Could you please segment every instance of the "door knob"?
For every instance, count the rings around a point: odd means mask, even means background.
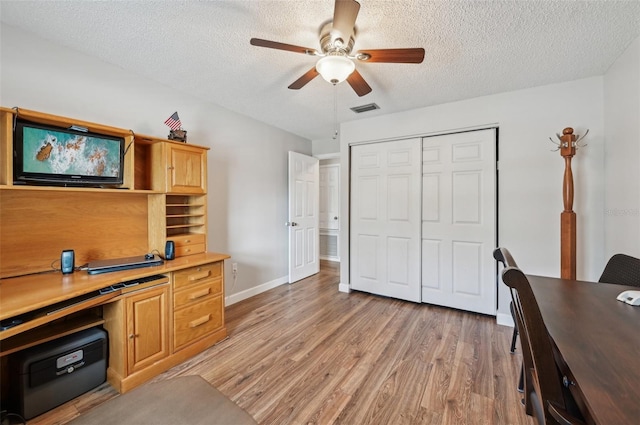
[[[333,219],[335,220],[338,220],[338,217],[336,216],[335,215]]]
[[[298,223],[294,222],[286,222],[285,224],[286,226],[290,226],[293,227],[298,226]]]

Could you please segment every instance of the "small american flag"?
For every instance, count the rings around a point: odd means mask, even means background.
[[[181,122],[178,116],[178,112],[174,112],[164,123],[168,126],[173,130],[178,130],[181,126]]]

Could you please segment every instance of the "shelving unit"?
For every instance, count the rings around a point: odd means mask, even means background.
[[[176,256],[190,255],[206,251],[207,215],[206,195],[185,195],[165,194],[151,197],[150,202],[154,211],[163,211],[163,214],[154,216],[154,220],[149,222],[151,227],[157,227],[149,233],[155,235],[151,245],[161,252],[167,240],[173,240],[176,250]]]
[[[206,206],[204,196],[166,195],[166,236],[168,237],[193,233],[201,234],[206,222]]]
[[[109,331],[109,365],[106,379],[120,392],[125,392],[203,351],[227,336],[224,321],[224,261],[229,255],[207,253],[207,148],[137,134],[132,131],[23,109],[17,110],[0,107],[0,259],[0,278],[3,284],[0,311],[2,319],[20,317],[21,323],[1,332],[0,367],[0,394],[7,394],[9,386],[6,357],[22,349],[88,328],[100,326]],[[29,121],[66,128],[72,125],[82,126],[97,134],[116,135],[125,139],[123,184],[116,187],[76,187],[13,185],[13,125],[16,114]],[[81,271],[64,275],[58,270],[61,250],[74,249],[76,267],[93,260],[129,257],[155,251],[163,255],[167,239],[174,241],[176,258],[152,269],[130,270],[94,275]],[[161,272],[167,280],[132,286],[126,293],[122,290],[84,298],[88,294],[110,285]]]
[[[206,168],[208,148],[138,134],[131,130],[28,110],[0,107],[0,196],[3,201],[0,206],[0,226],[3,230],[3,237],[0,241],[0,278],[49,271],[63,249],[74,249],[76,264],[82,264],[92,260],[133,256],[153,251],[163,254],[168,238],[176,243],[176,256],[206,252],[207,216]],[[123,167],[123,185],[116,187],[74,187],[13,185],[13,126],[16,116],[29,121],[65,128],[75,125],[87,128],[90,132],[125,138],[125,151]],[[38,256],[27,255],[33,251],[33,247],[38,247]],[[41,244],[42,240],[53,241],[45,245]]]

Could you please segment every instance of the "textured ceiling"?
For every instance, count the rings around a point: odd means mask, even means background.
[[[301,54],[251,46],[248,39],[255,37],[312,48],[319,48],[318,33],[321,25],[333,17],[334,0],[300,1],[105,1],[1,1],[0,19],[7,23],[197,97],[249,116],[312,140],[331,138],[334,126],[334,87],[318,77],[297,92],[286,87],[312,67],[317,58]],[[374,91],[359,98],[346,82],[336,86],[339,122],[541,85],[601,75],[640,33],[640,1],[434,1],[412,0],[393,1],[361,0],[354,51],[381,48],[423,47],[427,51],[423,64],[358,63],[357,68]],[[373,102],[382,109],[357,115],[348,108]]]

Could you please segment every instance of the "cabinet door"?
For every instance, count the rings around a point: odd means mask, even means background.
[[[167,152],[169,165],[168,180],[168,192],[173,193],[206,193],[206,151],[200,148],[189,146],[170,145]]]
[[[159,360],[168,356],[169,351],[168,332],[168,312],[167,308],[169,288],[167,284],[163,286],[147,290],[128,296],[126,300],[127,306],[127,335],[129,340],[127,358],[128,374],[134,373]]]

